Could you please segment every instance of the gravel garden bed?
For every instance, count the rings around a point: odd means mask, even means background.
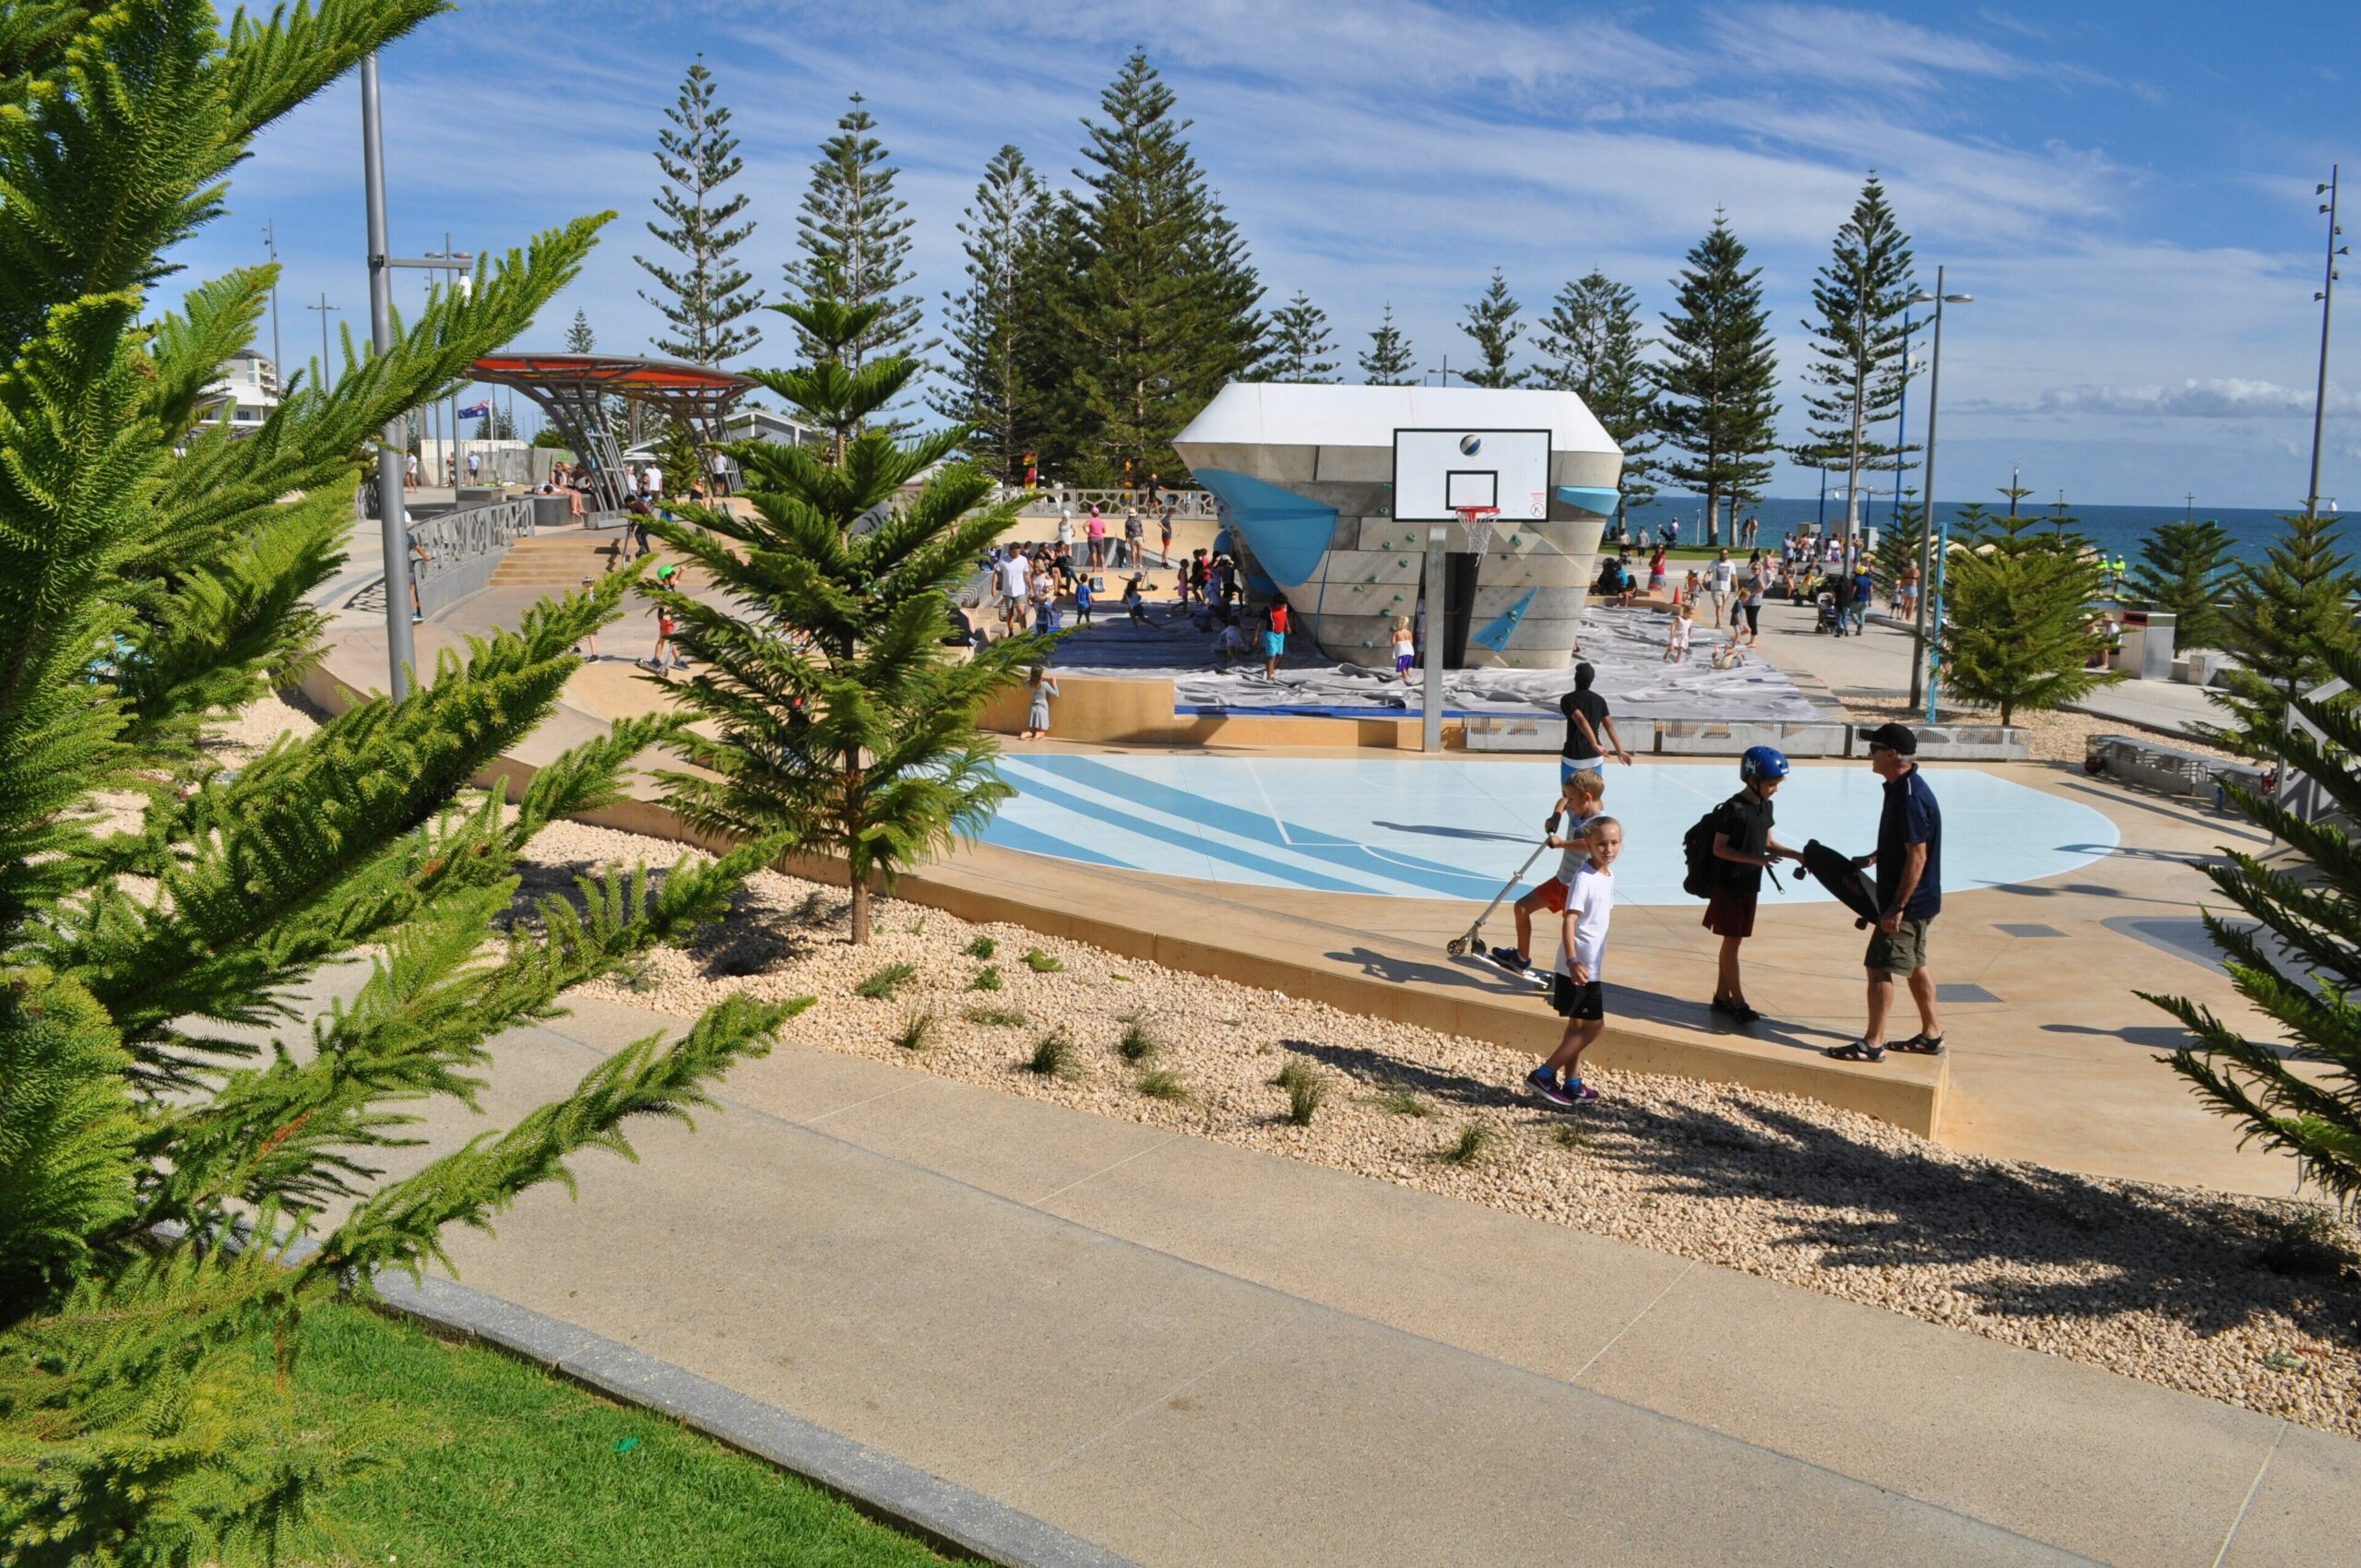
[[[1180,971],[1006,925],[974,925],[915,905],[881,899],[872,944],[849,946],[844,891],[767,872],[753,878],[737,913],[685,953],[665,952],[599,991],[613,999],[692,1014],[730,992],[819,1000],[786,1028],[792,1039],[1402,1183],[1871,1304],[2361,1438],[2361,1236],[2319,1206],[2079,1176],[2038,1166],[1964,1155],[1874,1120],[1794,1097],[1670,1077],[1596,1073],[1604,1099],[1573,1114],[1548,1110],[1515,1089],[1530,1061],[1496,1047]],[[594,864],[673,861],[675,844],[563,822],[537,838],[531,852],[552,887]]]

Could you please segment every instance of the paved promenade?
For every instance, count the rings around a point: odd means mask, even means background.
[[[2361,1444],[1800,1289],[1407,1189],[821,1051],[787,1048],[736,1071],[694,1135],[666,1123],[639,1129],[640,1167],[586,1157],[578,1203],[553,1190],[532,1195],[489,1237],[453,1238],[467,1283],[623,1342],[987,1494],[1146,1564],[2007,1563],[2270,1564],[2325,1561],[2361,1534]],[[595,1003],[572,1016],[503,1038],[487,1109],[496,1124],[573,1081],[605,1051],[675,1020]],[[443,1146],[481,1125],[457,1116],[430,1129]]]

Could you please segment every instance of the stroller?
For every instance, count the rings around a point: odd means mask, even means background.
[[[1813,630],[1817,633],[1832,633],[1840,637],[1847,635],[1848,625],[1845,616],[1838,609],[1833,592],[1823,588],[1815,596],[1817,613]]]

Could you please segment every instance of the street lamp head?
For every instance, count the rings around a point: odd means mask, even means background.
[[[1944,303],[1973,303],[1975,295],[1964,293],[1947,294],[1941,297]]]
[[[1916,290],[1904,299],[1904,303],[1908,305],[1923,304],[1935,303],[1936,296],[1922,289]]]

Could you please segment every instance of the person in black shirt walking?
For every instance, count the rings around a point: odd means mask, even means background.
[[[1587,661],[1575,666],[1575,688],[1561,698],[1560,707],[1566,719],[1566,733],[1561,754],[1561,786],[1578,771],[1601,768],[1609,749],[1627,766],[1633,759],[1620,741],[1604,697],[1593,690],[1596,669]]]
[[[1940,909],[1940,810],[1915,759],[1916,738],[1908,727],[1890,721],[1867,733],[1871,766],[1886,783],[1876,850],[1855,863],[1876,868],[1876,888],[1881,914],[1866,952],[1868,1017],[1862,1039],[1825,1053],[1841,1061],[1877,1062],[1888,1049],[1916,1054],[1940,1054],[1945,1047],[1935,987],[1927,967],[1928,928]],[[1889,1045],[1884,1038],[1895,979],[1904,979],[1920,1016],[1919,1033]]]

